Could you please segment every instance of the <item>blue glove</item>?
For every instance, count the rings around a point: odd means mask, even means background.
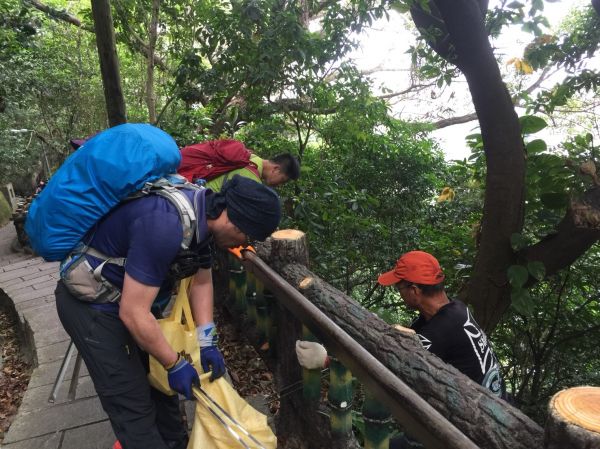
[[[198,373],[194,367],[182,357],[179,358],[175,365],[167,370],[168,374],[168,381],[170,388],[179,393],[182,394],[189,400],[193,400],[192,385],[199,387],[200,385],[200,381]]]
[[[212,371],[210,378],[211,382],[225,374],[225,363],[222,355],[217,346],[207,346],[200,349],[201,360],[201,364],[204,372]]]

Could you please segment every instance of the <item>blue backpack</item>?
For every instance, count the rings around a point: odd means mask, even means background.
[[[34,251],[48,261],[59,261],[64,259],[94,224],[121,201],[156,180],[176,171],[181,158],[179,149],[173,138],[163,131],[148,124],[123,124],[101,132],[88,141],[69,157],[52,177],[46,187],[32,203],[27,214],[25,229]]]

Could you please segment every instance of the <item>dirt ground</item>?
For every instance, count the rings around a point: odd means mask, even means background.
[[[31,375],[31,367],[20,358],[20,345],[16,325],[12,314],[8,313],[3,307],[0,307],[0,340],[1,350],[0,373],[0,442],[3,440],[5,433],[8,429],[17,412]]]

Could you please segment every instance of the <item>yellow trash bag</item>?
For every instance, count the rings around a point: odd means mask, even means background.
[[[256,449],[277,449],[277,439],[268,425],[266,416],[256,410],[247,403],[223,377],[210,383],[208,373],[201,376],[201,389],[193,388],[194,395],[196,399],[195,418],[187,449],[241,449],[245,448]],[[228,418],[227,413],[235,422]]]
[[[202,373],[200,362],[200,353],[199,346],[196,335],[196,329],[188,298],[188,292],[192,277],[188,277],[180,281],[178,292],[173,308],[169,317],[158,320],[159,325],[165,338],[172,348],[194,366],[199,373]],[[153,387],[166,394],[171,395],[178,394],[170,388],[168,383],[167,372],[160,362],[150,355],[149,360],[149,371],[148,378],[149,382]],[[182,317],[184,321],[182,324]]]

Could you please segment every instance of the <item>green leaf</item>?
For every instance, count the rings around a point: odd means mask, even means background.
[[[549,193],[544,193],[540,195],[540,199],[543,205],[550,209],[564,209],[567,205],[568,197],[566,193],[562,192],[547,192]]]
[[[533,306],[533,302],[531,297],[526,289],[518,288],[512,290],[511,295],[511,305],[519,314],[523,315],[528,316],[532,315],[534,310]]]
[[[515,288],[519,288],[523,286],[526,282],[529,277],[529,273],[526,267],[519,265],[513,265],[508,268],[507,273],[508,278],[511,285]]]
[[[528,245],[528,241],[522,234],[518,233],[513,233],[511,236],[511,246],[514,251],[518,251],[524,248]]]
[[[545,267],[543,263],[539,261],[532,261],[527,263],[527,269],[530,275],[536,279],[541,281],[544,278],[545,274]]]
[[[545,141],[541,139],[535,139],[527,144],[526,147],[527,153],[530,155],[541,152],[546,151],[547,147],[547,145]]]
[[[522,132],[524,135],[533,134],[538,132],[548,126],[545,120],[536,116],[528,115],[526,116],[518,117],[521,125]]]

